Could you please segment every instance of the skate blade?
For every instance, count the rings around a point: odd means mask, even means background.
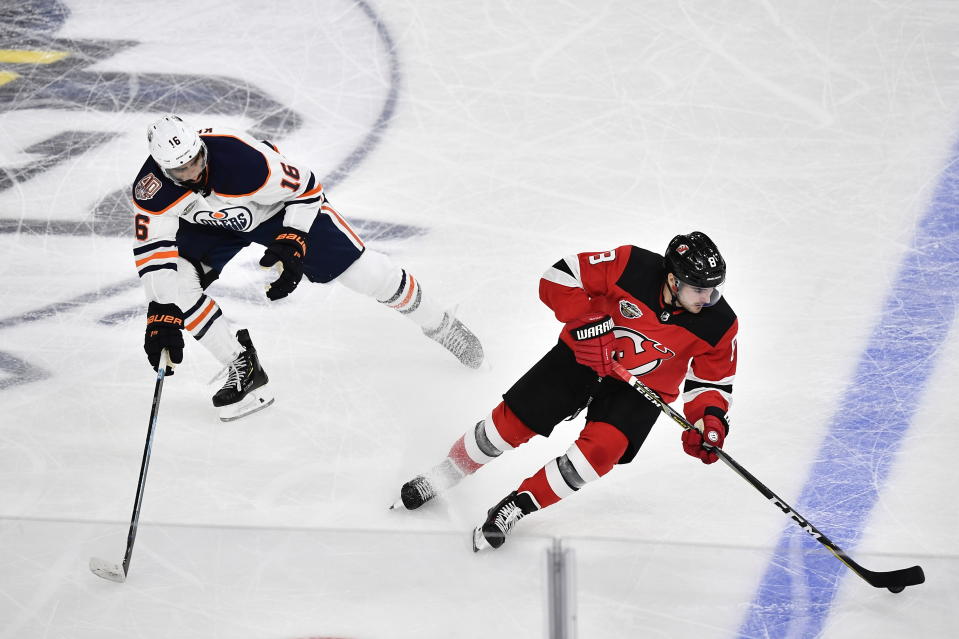
[[[119,583],[125,583],[126,575],[121,565],[98,558],[91,558],[89,562],[89,567],[92,573],[104,579]]]
[[[472,544],[474,553],[490,547],[489,543],[487,542],[482,530],[482,526],[479,526],[474,529]]]
[[[233,404],[225,406],[219,408],[219,419],[224,422],[234,421],[242,418],[266,408],[274,402],[274,397],[258,391],[252,391],[242,400]]]

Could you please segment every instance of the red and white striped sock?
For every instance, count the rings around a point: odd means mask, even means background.
[[[459,470],[465,475],[471,474],[506,451],[511,450],[532,438],[536,433],[528,428],[502,401],[485,419],[479,422],[456,441],[449,452],[448,457]]]
[[[603,422],[588,422],[578,438],[564,455],[549,462],[532,476],[523,481],[517,489],[518,492],[529,491],[541,508],[551,505],[579,490],[587,483],[595,480],[609,472],[622,456],[628,446],[628,439],[622,432],[610,424]]]

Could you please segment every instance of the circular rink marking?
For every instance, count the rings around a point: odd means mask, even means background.
[[[395,110],[400,83],[399,62],[391,35],[371,6],[364,1],[333,0],[286,2],[283,13],[262,2],[237,12],[230,3],[207,3],[188,20],[160,21],[152,3],[134,1],[112,9],[109,22],[103,19],[103,5],[52,0],[30,0],[0,9],[0,34],[4,74],[0,79],[0,129],[13,153],[0,169],[0,233],[125,235],[128,229],[128,183],[145,153],[142,137],[144,126],[158,115],[175,111],[197,126],[207,123],[243,128],[283,146],[283,150],[312,168],[327,189],[341,181],[376,147]],[[99,201],[89,202],[90,193],[100,193]],[[49,217],[36,220],[39,210]]]

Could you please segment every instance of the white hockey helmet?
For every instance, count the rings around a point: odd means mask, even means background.
[[[183,121],[178,115],[166,115],[152,123],[148,128],[147,133],[150,154],[163,171],[169,175],[170,170],[184,166],[205,151],[205,145],[196,130]]]

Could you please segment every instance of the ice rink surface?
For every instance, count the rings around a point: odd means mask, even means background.
[[[574,552],[576,635],[580,639],[730,637],[749,639],[948,637],[959,601],[955,432],[959,342],[954,320],[959,286],[959,177],[956,141],[959,94],[959,9],[952,1],[541,2],[498,1],[130,2],[23,0],[0,5],[0,573],[0,638],[442,638],[546,637],[546,550],[556,537]],[[893,596],[858,579],[723,464],[703,466],[682,453],[677,426],[662,418],[635,461],[520,525],[497,553],[472,554],[467,536],[491,505],[576,439],[582,417],[502,458],[420,512],[387,511],[403,482],[433,464],[555,340],[560,326],[536,297],[539,275],[563,255],[633,244],[660,251],[674,233],[707,231],[730,264],[726,296],[741,318],[740,352],[728,452],[872,571],[923,565],[928,582]],[[91,555],[122,559],[155,379],[142,352],[145,303],[130,253],[132,225],[126,194],[146,154],[146,124],[172,110],[194,122],[251,128],[321,175],[331,200],[375,246],[417,275],[426,293],[446,302],[483,340],[490,366],[468,371],[400,316],[337,285],[303,285],[286,302],[267,303],[254,249],[246,249],[211,290],[232,322],[251,331],[277,397],[275,406],[244,421],[220,424],[210,403],[217,363],[194,343],[165,387],[132,572],[122,586],[95,578],[86,567]]]

